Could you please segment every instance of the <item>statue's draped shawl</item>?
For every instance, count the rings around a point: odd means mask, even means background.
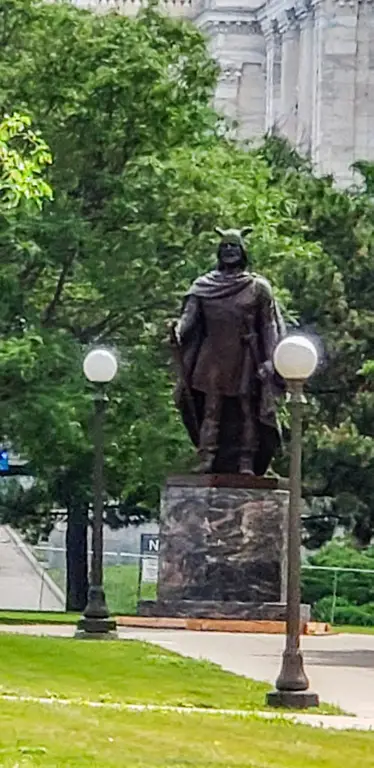
[[[217,299],[224,298],[236,295],[253,282],[254,278],[249,272],[241,272],[237,274],[227,274],[218,270],[214,270],[196,279],[189,290],[186,296],[186,301],[191,294],[198,298],[211,299]]]

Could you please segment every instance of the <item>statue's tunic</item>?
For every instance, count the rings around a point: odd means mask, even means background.
[[[182,338],[187,340],[193,329],[197,327],[201,328],[201,340],[190,376],[190,383],[193,388],[205,393],[213,391],[220,395],[233,397],[248,394],[256,379],[259,365],[267,360],[271,360],[280,333],[278,315],[269,284],[262,278],[243,272],[232,275],[223,274],[217,270],[195,281],[187,295],[183,313],[179,325],[179,332]]]

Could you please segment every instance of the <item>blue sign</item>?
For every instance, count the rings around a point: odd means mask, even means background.
[[[158,555],[159,551],[159,536],[156,534],[141,534],[141,554],[146,555]]]
[[[9,469],[9,459],[8,452],[5,448],[0,451],[0,470],[4,471],[8,471]]]

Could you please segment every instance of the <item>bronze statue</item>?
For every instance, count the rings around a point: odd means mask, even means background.
[[[178,366],[178,379],[176,389],[176,403],[191,438],[200,453],[200,472],[265,474],[280,442],[280,433],[276,416],[276,398],[283,386],[272,365],[273,352],[285,329],[282,317],[267,280],[246,270],[247,258],[243,237],[252,230],[247,227],[240,231],[215,229],[221,238],[216,269],[195,280],[185,297],[181,317],[173,329],[173,347]]]

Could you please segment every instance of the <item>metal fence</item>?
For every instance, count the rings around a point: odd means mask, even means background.
[[[331,624],[334,624],[336,615],[337,603],[338,597],[344,598],[348,595],[344,592],[344,587],[340,588],[341,583],[338,578],[344,574],[352,573],[361,575],[361,583],[365,582],[367,585],[367,576],[369,575],[373,581],[373,588],[374,586],[374,569],[362,569],[351,567],[325,566],[317,566],[306,564],[302,564],[302,571],[321,572],[328,572],[332,574],[331,593],[331,603],[329,620]],[[360,589],[360,579],[358,579],[357,586],[357,594]],[[365,581],[362,577],[365,576]]]
[[[0,532],[0,609],[13,610],[64,611],[66,594],[66,548],[47,545],[29,546],[13,530],[3,525]],[[104,582],[108,606],[112,613],[123,614],[135,614],[138,598],[153,599],[156,593],[156,585],[158,556],[154,554],[142,555],[138,553],[122,551],[104,551]],[[156,568],[149,568],[151,561],[156,562]],[[143,569],[142,560],[148,567]]]
[[[25,543],[15,531],[7,526],[0,526],[0,609],[16,610],[65,611],[66,569],[66,551],[64,547],[58,547],[47,544],[33,547]],[[148,551],[146,554],[124,551],[104,551],[104,582],[108,606],[111,612],[121,615],[136,613],[138,599],[154,599],[156,595],[156,587],[158,564],[158,553]],[[329,620],[333,625],[336,615],[338,598],[347,597],[343,574],[357,574],[357,591],[364,589],[370,592],[372,580],[374,589],[374,570],[332,566],[317,566],[302,564],[303,572],[329,572],[331,576],[331,588],[325,589],[325,595],[330,599],[329,608]]]
[[[151,559],[158,564],[158,556],[136,554],[131,552],[119,551],[104,551],[103,556],[104,585],[108,607],[111,612],[124,615],[135,615],[138,599],[143,598],[151,599],[155,597],[156,591],[156,585],[149,578],[149,566],[146,572],[142,567],[142,560],[148,564]],[[52,583],[59,589],[65,605],[66,577],[66,549],[44,546],[36,546],[33,550],[38,561],[42,568],[41,581],[41,596],[43,588]],[[93,554],[89,551],[89,558]]]

